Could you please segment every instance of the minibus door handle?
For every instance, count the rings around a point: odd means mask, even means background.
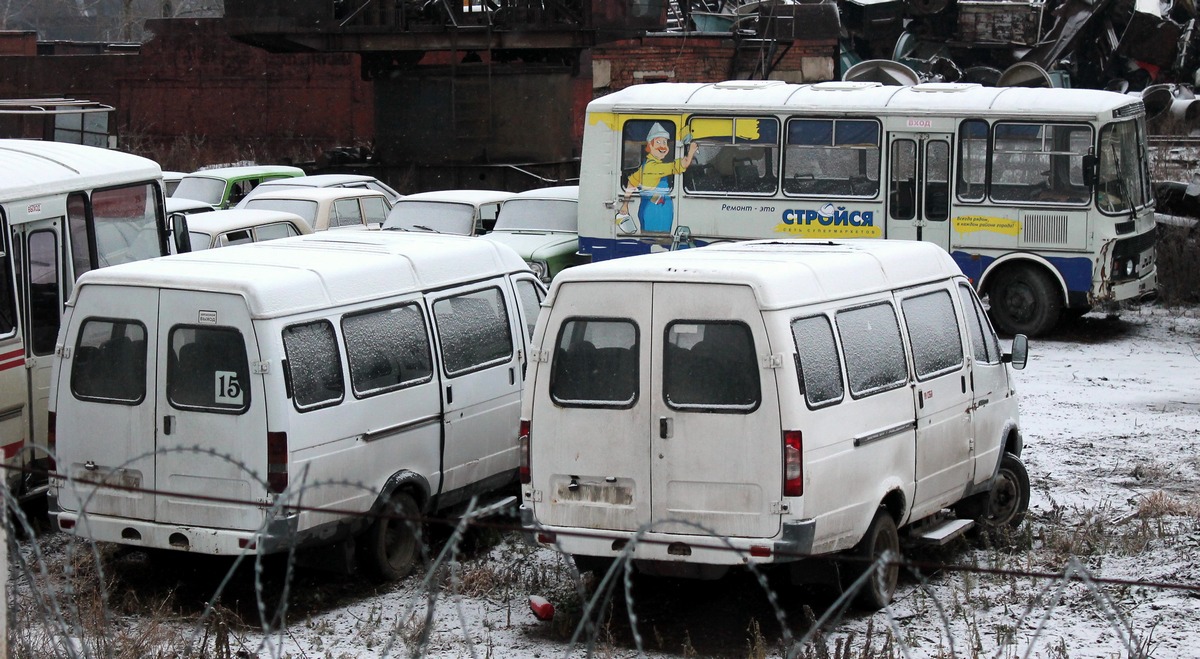
[[[172,432],[172,428],[174,419],[173,415],[165,415],[163,418],[163,429],[164,435],[170,435]]]
[[[672,437],[673,433],[673,426],[672,419],[664,416],[659,418],[659,430],[660,438],[665,439]]]

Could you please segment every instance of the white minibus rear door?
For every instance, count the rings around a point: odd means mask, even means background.
[[[773,537],[779,530],[783,491],[783,443],[774,368],[783,363],[773,355],[753,289],[742,286],[655,283],[653,293],[651,405],[650,451],[653,531],[662,532],[739,537]]]
[[[56,403],[57,464],[60,472],[69,477],[59,489],[59,504],[64,510],[80,512],[82,524],[86,526],[85,515],[92,514],[151,520],[154,516],[156,481],[155,466],[155,373],[152,355],[157,338],[158,288],[92,285],[81,288],[64,336]]]
[[[887,219],[886,238],[920,240],[937,244],[948,251],[950,247],[950,178],[952,137],[949,133],[890,132],[889,137]]]
[[[164,523],[242,530],[254,530],[262,523],[268,476],[268,440],[265,401],[258,346],[245,301],[241,296],[176,290],[162,290],[160,304],[157,370],[157,430],[156,480],[158,489],[156,519]]]

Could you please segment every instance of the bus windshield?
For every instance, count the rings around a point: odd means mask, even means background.
[[[1106,213],[1126,213],[1149,203],[1149,177],[1145,160],[1139,156],[1143,153],[1140,124],[1133,120],[1108,125],[1102,130],[1098,158],[1096,197],[1097,208]]]

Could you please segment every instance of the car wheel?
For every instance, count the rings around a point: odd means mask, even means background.
[[[1043,335],[1056,325],[1062,312],[1063,302],[1061,291],[1044,271],[1026,266],[1019,266],[1002,271],[988,288],[989,308],[993,322],[1000,332],[1012,335],[1023,334],[1030,336]]]
[[[395,581],[403,578],[411,572],[415,564],[421,541],[420,511],[414,499],[406,492],[396,492],[391,497],[378,519],[370,526],[361,539],[360,567],[378,579],[385,581]]]
[[[899,580],[899,565],[890,564],[877,569],[875,563],[886,553],[890,552],[892,560],[897,560],[900,556],[898,531],[894,520],[885,508],[881,507],[876,513],[864,536],[856,547],[848,553],[855,560],[847,563],[848,569],[844,571],[843,588],[848,588],[867,571],[872,571],[855,597],[855,605],[865,610],[875,611],[884,608],[892,601]]]

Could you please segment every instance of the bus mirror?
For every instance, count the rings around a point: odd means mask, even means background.
[[[1083,156],[1082,169],[1083,181],[1086,186],[1093,187],[1096,183],[1097,175],[1096,177],[1097,159],[1095,155],[1088,154]]]
[[[168,222],[171,234],[174,242],[175,252],[180,254],[190,252],[191,248],[190,236],[186,214],[182,213],[173,213],[169,215]]]
[[[1016,334],[1013,338],[1011,352],[1003,356],[1003,360],[1010,363],[1014,369],[1019,370],[1024,369],[1026,365],[1028,357],[1028,342],[1027,337],[1023,334]]]
[[[680,225],[673,231],[672,240],[671,251],[675,251],[680,248],[681,243],[686,248],[695,247],[691,234],[689,226],[684,225]]]

